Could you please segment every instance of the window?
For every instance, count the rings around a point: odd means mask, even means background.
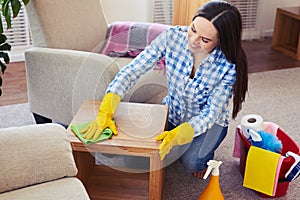
[[[173,3],[173,0],[154,0],[153,5],[153,21],[154,23],[158,23],[170,25],[172,24]]]
[[[226,0],[236,6],[239,10],[241,14],[242,18],[243,32],[243,39],[246,39],[259,38],[259,34],[257,28],[257,19],[259,3],[259,0]]]
[[[23,5],[17,17],[12,19],[12,28],[8,29],[4,17],[2,17],[2,21],[4,33],[7,37],[8,42],[11,44],[12,48],[10,52],[9,53],[11,62],[18,61],[23,61],[24,59],[24,51],[31,46],[31,41],[29,28],[27,20],[24,6]]]

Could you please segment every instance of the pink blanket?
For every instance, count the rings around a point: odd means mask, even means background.
[[[144,50],[146,46],[150,44],[153,39],[154,39],[161,33],[169,27],[168,25],[159,24],[155,23],[130,22],[129,22],[116,22],[111,24],[108,30],[105,43],[100,53],[110,56],[117,57],[136,57],[140,52]],[[161,59],[158,63],[159,70],[165,68],[164,64],[164,59]]]

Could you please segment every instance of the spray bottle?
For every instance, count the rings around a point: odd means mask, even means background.
[[[208,168],[203,178],[204,179],[206,179],[212,170],[212,175],[208,184],[208,185],[202,193],[200,194],[199,199],[200,200],[224,200],[224,197],[220,188],[219,181],[219,167],[222,163],[222,161],[210,160],[211,161],[207,162]]]

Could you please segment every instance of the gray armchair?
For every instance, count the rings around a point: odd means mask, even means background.
[[[132,60],[132,58],[121,58],[111,57],[99,53],[101,48],[105,41],[107,31],[109,26],[106,21],[100,0],[91,0],[84,2],[81,0],[55,0],[47,1],[31,0],[25,8],[31,28],[33,47],[25,52],[25,58],[27,82],[30,109],[38,123],[49,122],[52,120],[68,125],[77,111],[83,100],[101,100],[108,85],[121,68]],[[164,73],[158,70],[154,70],[145,75],[137,84],[123,99],[123,101],[128,101],[154,103],[161,103],[162,98],[166,93],[166,79]]]

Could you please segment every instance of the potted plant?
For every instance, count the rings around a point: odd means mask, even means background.
[[[11,26],[11,19],[18,16],[20,10],[22,6],[22,3],[18,0],[0,0],[1,9],[0,16],[1,18],[4,17],[7,25],[7,29],[13,28]],[[2,83],[3,81],[1,76],[5,71],[7,66],[6,65],[11,61],[7,52],[11,50],[11,45],[7,42],[7,38],[5,34],[3,32],[3,26],[2,21],[1,19],[0,21],[0,69],[1,67],[0,76],[0,96],[2,95],[2,91],[1,89]],[[23,4],[26,5],[28,4],[29,0],[22,0]]]

